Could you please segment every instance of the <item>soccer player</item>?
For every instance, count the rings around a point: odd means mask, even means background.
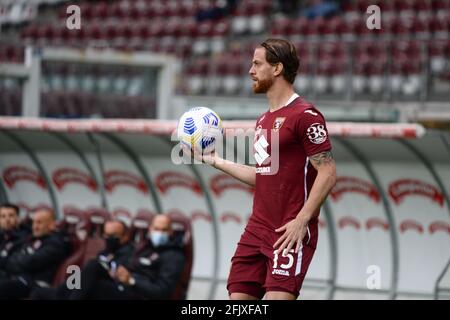
[[[316,248],[318,237],[318,219],[320,207],[336,182],[336,167],[331,151],[331,145],[323,115],[311,104],[294,92],[293,84],[299,67],[299,62],[295,48],[291,43],[281,39],[268,39],[255,49],[251,67],[249,73],[253,81],[253,93],[265,93],[268,99],[269,109],[257,119],[254,143],[256,167],[239,164],[222,159],[217,154],[203,155],[203,161],[243,182],[255,187],[253,211],[233,257],[227,287],[231,299],[281,299],[292,300],[297,299],[304,279]]]

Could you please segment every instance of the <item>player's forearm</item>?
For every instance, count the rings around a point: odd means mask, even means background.
[[[319,170],[313,185],[308,196],[307,200],[299,214],[305,219],[309,221],[324,202],[327,196],[336,183],[336,170],[334,164],[333,165],[325,166]]]
[[[212,165],[213,167],[222,171],[230,175],[244,183],[245,183],[251,186],[255,186],[256,175],[256,171],[255,167],[245,165],[226,160],[216,157],[214,162]]]

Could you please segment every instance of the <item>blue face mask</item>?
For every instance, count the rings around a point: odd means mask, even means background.
[[[150,239],[155,247],[158,247],[162,245],[166,245],[169,241],[169,235],[167,232],[155,231],[151,231],[149,235],[150,235]]]

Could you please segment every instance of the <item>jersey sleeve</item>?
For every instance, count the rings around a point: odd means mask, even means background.
[[[332,147],[327,128],[325,120],[323,116],[317,109],[313,108],[308,108],[302,112],[299,116],[297,120],[296,131],[297,136],[305,151],[308,157],[318,153],[326,151],[331,150]]]

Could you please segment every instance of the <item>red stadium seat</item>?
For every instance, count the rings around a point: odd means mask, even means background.
[[[92,18],[100,20],[105,20],[108,16],[109,13],[108,10],[109,5],[105,2],[102,1],[94,5],[92,5]]]
[[[411,3],[410,1],[402,0],[394,0],[393,2],[395,10],[398,12],[407,11],[412,11],[413,8]]]
[[[111,16],[117,19],[117,20],[121,20],[125,18],[126,14],[125,10],[122,7],[119,3],[112,3],[114,4],[110,4],[110,8],[108,12],[109,16]]]
[[[449,4],[448,1],[444,0],[432,0],[431,3],[432,9],[435,11],[445,11],[449,8]]]
[[[85,244],[87,240],[86,236],[87,236],[90,226],[91,226],[86,214],[81,211],[69,208],[65,208],[64,216],[63,220],[59,224],[58,229],[67,232],[72,246],[72,253],[60,265],[53,279],[53,287],[57,286],[67,279],[68,275],[67,272],[67,268],[72,265],[76,265],[82,268],[82,264],[85,251]]]
[[[431,3],[429,0],[415,0],[413,4],[413,7],[415,11],[420,12],[420,11],[427,12],[431,12],[432,8]]]
[[[183,243],[185,258],[185,265],[178,285],[172,297],[173,301],[174,300],[186,299],[191,277],[192,266],[193,262],[193,247],[192,228],[190,219],[180,212],[178,211],[172,211],[168,213],[172,220],[172,228],[175,234],[179,233],[183,238]]]
[[[139,210],[132,220],[131,229],[131,237],[136,244],[139,244],[145,241],[147,233],[149,228],[155,215],[156,214],[149,210]]]
[[[194,16],[197,10],[197,8],[195,4],[195,2],[189,1],[183,1],[180,5],[179,9],[178,10],[178,14],[181,18],[185,18],[192,17]]]
[[[102,208],[89,208],[86,210],[86,214],[90,223],[92,226],[89,236],[91,237],[96,236],[101,237],[103,233],[103,227],[104,223],[110,219],[110,215],[107,210],[106,210]]]
[[[436,73],[440,73],[445,70],[446,60],[446,42],[444,41],[433,41],[428,44],[428,52],[430,64],[431,72]]]
[[[292,29],[293,22],[289,19],[285,17],[280,17],[273,21],[272,25],[271,34],[274,36],[279,37],[291,35],[293,34],[293,27]]]
[[[198,35],[197,30],[197,26],[195,20],[191,19],[186,20],[188,21],[184,21],[182,30],[181,31],[181,36],[184,36],[190,38],[196,38]]]
[[[112,214],[112,218],[116,220],[122,221],[127,227],[131,227],[132,219],[131,213],[126,209],[124,208],[119,207],[114,210]]]
[[[434,34],[435,37],[446,37],[447,33],[447,27],[448,25],[446,20],[447,19],[434,16],[428,19],[428,25],[430,32]]]

